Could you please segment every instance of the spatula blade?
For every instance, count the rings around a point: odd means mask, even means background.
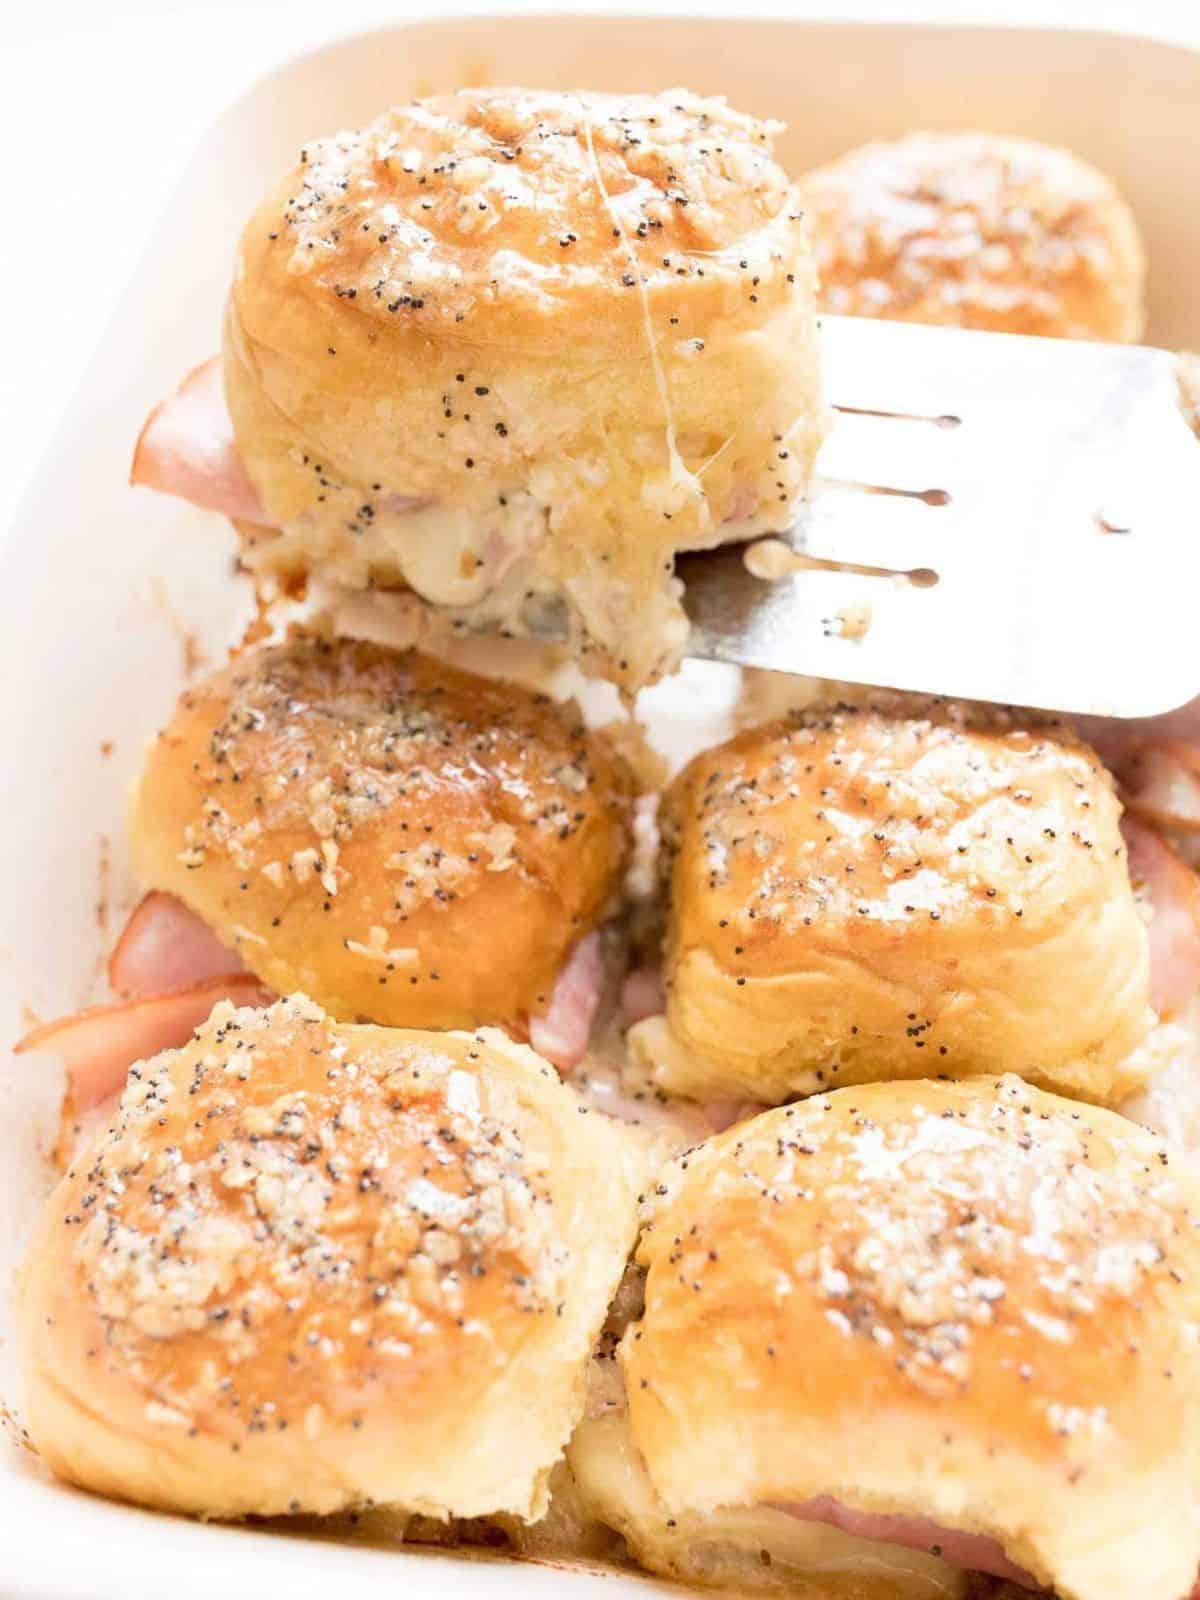
[[[1200,691],[1200,448],[1179,409],[1174,356],[1155,350],[828,317],[822,320],[826,382],[836,421],[819,463],[821,477],[802,521],[781,537],[807,557],[884,571],[808,570],[770,582],[751,576],[737,546],[685,557],[678,563],[693,629],[687,653],[752,666],[919,691],[1108,716],[1146,716],[1170,709]]]

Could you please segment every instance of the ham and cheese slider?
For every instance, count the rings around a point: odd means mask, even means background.
[[[868,144],[806,175],[799,183],[820,277],[822,309],[829,312],[1033,335],[1136,342],[1143,329],[1145,264],[1140,236],[1129,206],[1109,179],[1068,151],[1021,138],[974,132],[917,132],[899,139]]]
[[[768,1112],[678,1160],[655,1187],[637,1255],[646,1272],[644,1311],[619,1346],[628,1408],[581,1424],[569,1457],[586,1505],[624,1530],[644,1563],[671,1576],[757,1588],[776,1559],[820,1573],[853,1557],[815,1523],[853,1539],[863,1572],[899,1571],[897,1545],[924,1552],[924,1593],[965,1594],[948,1581],[947,1566],[986,1573],[1072,1600],[1184,1600],[1200,1564],[1200,1345],[1200,1182],[1156,1139],[1121,1116],[1048,1095],[1010,1076],[955,1084],[927,1082],[864,1085]]]
[[[1113,782],[1090,748],[1064,730],[1026,731],[1005,714],[910,703],[818,709],[746,732],[697,758],[676,780],[662,807],[669,909],[664,962],[665,1014],[639,1022],[628,1035],[638,1066],[660,1089],[697,1099],[741,1095],[767,1102],[868,1080],[1013,1071],[1046,1085],[1105,1102],[1136,1088],[1138,1068],[1125,1060],[1150,1027],[1148,932],[1132,890]]]
[[[497,1032],[437,1034],[338,1024],[301,996],[260,1011],[221,1005],[189,1045],[142,1063],[131,1076],[111,1125],[82,1153],[50,1197],[19,1277],[18,1318],[27,1429],[41,1457],[57,1475],[94,1491],[156,1507],[214,1517],[331,1512],[379,1503],[438,1518],[505,1512],[531,1521],[546,1509],[548,1476],[583,1408],[589,1357],[634,1238],[639,1171],[616,1124],[586,1114],[546,1062]]]
[[[203,368],[146,425],[132,476],[237,518],[250,568],[287,584],[314,574],[343,589],[406,588],[471,625],[535,631],[562,608],[596,666],[634,687],[675,663],[687,631],[672,570],[674,554],[787,526],[805,487],[821,430],[812,261],[795,191],[771,154],[773,126],[689,93],[619,95],[474,88],[396,107],[362,129],[312,141],[244,229],[229,302],[222,374]]]
[[[180,944],[179,902],[227,949],[226,966],[242,964],[277,994],[302,989],[342,1020],[439,1029],[497,1023],[532,1035],[535,1046],[566,1064],[582,1053],[601,978],[598,927],[619,902],[632,804],[632,777],[602,735],[587,732],[575,711],[531,692],[464,673],[430,658],[363,642],[298,636],[283,645],[243,654],[225,669],[184,692],[170,721],[152,743],[130,805],[130,839],[135,871],[154,896],[155,939],[146,941],[138,919],[114,962],[119,977],[130,972],[145,941],[152,961],[168,959],[176,980],[183,958],[220,966],[220,953]]]

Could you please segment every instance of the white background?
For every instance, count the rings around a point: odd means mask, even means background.
[[[0,248],[0,311],[5,335],[0,362],[0,404],[5,470],[0,475],[0,531],[4,531],[186,159],[205,128],[229,101],[269,66],[325,38],[402,16],[488,10],[634,10],[686,14],[702,10],[910,20],[999,21],[1122,28],[1200,43],[1200,0],[876,0],[850,4],[730,0],[727,5],[648,0],[641,4],[509,4],[394,0],[175,0],[29,0],[5,10],[0,135],[5,190]]]

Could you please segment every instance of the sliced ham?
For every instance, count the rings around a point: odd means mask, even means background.
[[[1007,1558],[999,1542],[989,1537],[966,1533],[942,1527],[928,1519],[892,1514],[869,1513],[847,1506],[827,1495],[801,1502],[783,1504],[776,1507],[799,1519],[833,1526],[852,1536],[936,1554],[949,1564],[963,1570],[984,1573],[1035,1591],[1040,1587],[1032,1576]]]
[[[1200,877],[1164,838],[1129,813],[1121,824],[1128,851],[1130,877],[1136,887],[1145,887],[1153,912],[1149,925],[1152,1003],[1162,1018],[1168,1019],[1188,1004],[1200,989]]]
[[[1095,748],[1108,765],[1115,765],[1132,746],[1143,741],[1164,739],[1200,745],[1200,696],[1173,711],[1153,717],[1128,719],[1079,716],[1067,718],[1071,726]]]
[[[1175,710],[1156,717],[1129,719],[1078,717],[1068,719],[1072,727],[1091,744],[1116,777],[1123,802],[1138,818],[1169,834],[1189,862],[1200,865],[1200,696]]]
[[[57,1054],[65,1063],[68,1075],[68,1091],[75,1114],[82,1115],[121,1089],[131,1063],[186,1043],[220,1000],[228,999],[239,1005],[265,1005],[275,998],[249,974],[235,973],[203,981],[176,991],[91,1007],[31,1030],[15,1047],[16,1054],[41,1051]]]
[[[143,427],[136,446],[129,481],[181,498],[199,507],[252,523],[269,524],[269,518],[238,454],[223,391],[221,358],[215,357],[190,373],[178,390],[153,410]]]
[[[273,525],[239,455],[224,395],[221,357],[215,357],[192,371],[175,393],[157,405],[147,419],[138,438],[130,474],[130,482],[183,499],[197,507],[266,528]],[[422,509],[434,503],[427,497],[389,491],[380,498],[378,508],[385,513],[402,514]]]
[[[628,1028],[648,1017],[662,1014],[667,1006],[662,967],[658,965],[636,968],[626,976],[621,989],[621,1006],[623,1027]]]
[[[734,491],[726,505],[722,520],[726,523],[736,523],[750,520],[759,511],[762,499],[760,490],[753,484],[743,484]]]
[[[1176,739],[1160,738],[1138,741],[1114,760],[1113,769],[1119,780],[1125,805],[1139,818],[1155,827],[1186,833],[1200,832],[1200,746]]]
[[[546,1011],[529,1019],[529,1039],[532,1047],[562,1071],[570,1071],[583,1059],[588,1047],[591,1029],[603,990],[604,976],[600,934],[595,930],[578,942],[558,977]]]
[[[117,994],[130,997],[158,995],[245,970],[239,956],[221,943],[206,923],[173,895],[153,890],[138,903],[127,922],[110,957],[107,968],[110,985]]]
[[[587,1104],[605,1115],[671,1140],[676,1150],[681,1152],[701,1144],[714,1135],[767,1109],[764,1105],[752,1102],[719,1101],[700,1103],[655,1092],[627,1088],[618,1064],[592,1056],[572,1079],[572,1086]]]
[[[393,492],[389,492],[381,496],[378,505],[379,510],[388,514],[399,515],[426,508],[436,503],[428,496],[416,496]]]
[[[703,1103],[700,1108],[713,1133],[720,1133],[765,1111],[768,1107],[762,1103],[745,1100],[714,1100]]]

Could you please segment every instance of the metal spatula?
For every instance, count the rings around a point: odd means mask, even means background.
[[[772,581],[751,575],[744,546],[684,557],[678,563],[693,629],[687,652],[701,657],[855,682],[1082,713],[1127,717],[1167,711],[1200,691],[1200,445],[1181,416],[1173,356],[1154,350],[826,317],[822,325],[826,386],[836,420],[819,459],[819,480],[803,520],[780,539],[787,548],[754,552],[749,562],[760,570],[799,565],[802,569]]]

